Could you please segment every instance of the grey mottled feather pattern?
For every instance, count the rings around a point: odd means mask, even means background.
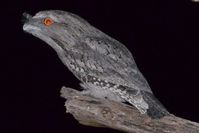
[[[62,61],[75,76],[82,82],[81,85],[84,89],[83,93],[95,96],[101,98],[106,98],[120,102],[126,101],[133,105],[142,113],[146,113],[154,117],[161,117],[169,113],[164,108],[153,95],[153,94],[147,82],[144,77],[138,69],[132,55],[128,49],[122,44],[89,24],[88,22],[76,15],[71,13],[57,10],[51,10],[49,11],[42,11],[38,13],[32,17],[29,15],[25,14],[27,21],[23,27],[24,30],[41,39],[50,45],[57,53],[59,57]],[[53,22],[50,26],[46,26],[42,21],[46,18],[50,18]]]
[[[129,51],[126,47],[117,41],[107,36],[104,37],[99,38],[95,37],[86,37],[85,39],[86,44],[92,48],[95,53],[97,52],[102,56],[100,56],[102,59],[101,67],[104,67],[104,73],[101,75],[99,76],[103,77],[105,72],[106,73],[107,73],[109,77],[110,75],[115,76],[114,78],[110,77],[111,82],[115,83],[122,82],[120,83],[130,87],[139,86],[140,89],[151,92],[151,90],[147,83],[145,79],[139,71],[130,52]],[[91,58],[91,60],[98,60],[98,55],[96,59]]]

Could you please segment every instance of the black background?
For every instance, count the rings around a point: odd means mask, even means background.
[[[56,9],[72,12],[84,18],[96,27],[126,45],[133,54],[139,68],[146,78],[156,96],[170,112],[177,116],[194,121],[199,122],[199,109],[198,105],[199,99],[198,93],[199,73],[198,66],[199,56],[199,3],[194,3],[188,0],[186,1],[181,0],[177,1],[173,0],[168,1],[152,0],[131,0],[127,1],[102,0],[98,1],[92,0],[27,0],[25,1],[20,0],[16,1],[6,1],[2,4],[0,17],[1,29],[1,70],[2,82],[1,93],[5,106],[1,110],[6,109],[3,119],[3,127],[8,133],[11,129],[17,132],[51,133],[70,132],[102,132],[106,133],[113,132],[119,132],[108,129],[86,127],[81,125],[69,114],[65,114],[64,99],[61,98],[59,91],[62,86],[67,86],[77,88],[79,82],[65,66],[61,62],[53,49],[42,41],[30,35],[23,32],[21,18],[23,12],[25,11],[33,15],[39,11],[43,10]]]

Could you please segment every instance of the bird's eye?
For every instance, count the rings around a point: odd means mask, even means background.
[[[49,25],[53,24],[53,20],[50,18],[44,18],[43,20],[43,24],[47,26],[51,26]]]

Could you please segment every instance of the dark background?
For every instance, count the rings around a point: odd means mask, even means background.
[[[33,15],[41,10],[57,9],[72,12],[84,18],[96,27],[126,45],[133,54],[139,68],[146,78],[156,96],[171,113],[177,116],[194,121],[199,122],[199,103],[198,88],[199,78],[198,62],[199,56],[199,33],[199,3],[194,3],[189,0],[185,1],[181,0],[177,1],[173,0],[168,1],[152,0],[130,0],[128,1],[124,0],[120,1],[114,0],[53,0],[20,0],[16,1],[6,1],[2,4],[0,16],[1,30],[1,54],[2,80],[1,93],[5,106],[1,110],[6,110],[3,114],[3,129],[8,132],[12,129],[16,132],[52,133],[83,132],[91,133],[92,132],[102,132],[106,133],[113,132],[118,132],[109,129],[93,128],[80,125],[71,115],[65,114],[64,99],[61,98],[59,91],[62,86],[69,86],[77,89],[79,81],[68,70],[61,62],[53,49],[42,41],[30,35],[23,32],[21,20],[22,13],[25,11]]]

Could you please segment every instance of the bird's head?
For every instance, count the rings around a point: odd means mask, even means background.
[[[86,34],[90,33],[93,29],[93,28],[88,22],[74,14],[68,12],[57,10],[51,10],[47,11],[42,11],[38,12],[35,16],[32,16],[26,13],[23,14],[24,18],[25,18],[25,22],[23,26],[23,30],[39,38],[47,43],[56,50],[65,48],[68,49],[76,44],[75,40],[76,41],[80,38]]]

